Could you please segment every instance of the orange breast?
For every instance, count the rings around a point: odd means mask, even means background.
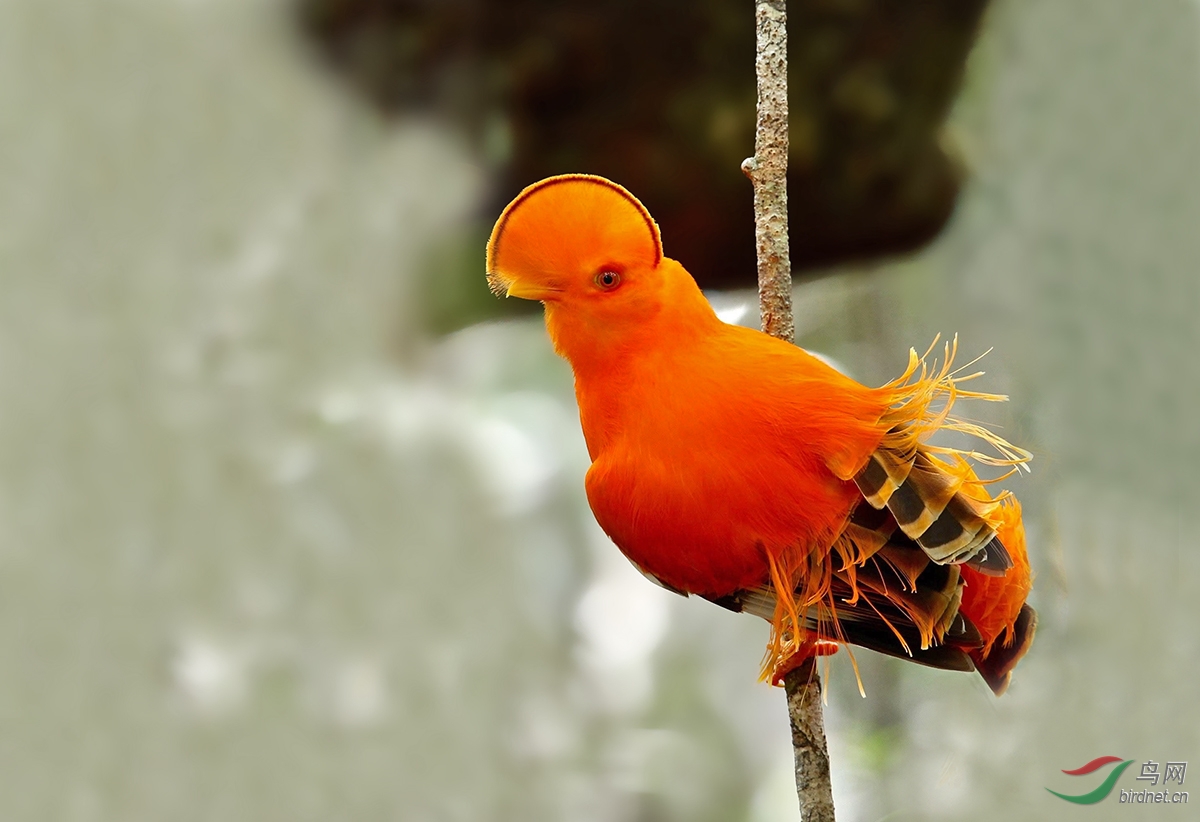
[[[587,477],[588,498],[598,522],[632,561],[672,586],[689,592],[720,595],[768,581],[767,553],[805,552],[818,545],[828,546],[858,496],[854,486],[827,473],[811,472],[783,460],[772,460],[739,470],[717,461],[693,460],[650,463],[644,458],[635,461],[604,458],[594,464]]]
[[[619,391],[607,386],[593,395],[586,383],[579,386],[581,417],[594,458],[586,483],[589,502],[600,525],[631,560],[669,584],[690,592],[721,595],[768,580],[767,552],[777,556],[828,548],[860,495],[853,483],[837,479],[827,465],[827,453],[858,437],[865,440],[854,449],[868,455],[879,439],[853,418],[865,408],[847,406],[844,388],[805,377],[828,377],[820,363],[805,375],[807,355],[798,349],[768,347],[766,357],[784,356],[788,362],[759,362],[764,353],[739,345],[743,338],[734,331],[730,338],[657,357],[638,373],[626,376]],[[831,421],[845,416],[844,438],[831,428]],[[864,409],[867,425],[879,417],[873,406]],[[858,385],[867,403],[870,392]]]

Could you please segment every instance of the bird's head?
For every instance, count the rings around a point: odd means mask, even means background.
[[[646,208],[624,188],[602,177],[576,174],[548,178],[526,188],[500,215],[487,246],[487,277],[494,294],[541,301],[545,305],[548,328],[558,350],[577,366],[587,347],[610,346],[661,314],[665,304],[680,306],[700,302],[704,311],[711,312],[694,282],[677,262],[664,258],[659,229]]]
[[[546,179],[526,188],[502,213],[493,230],[487,249],[487,276],[494,294],[548,302],[564,302],[578,305],[611,303],[643,288],[663,257],[658,227],[644,206],[622,187],[603,178],[589,175],[564,175]]]

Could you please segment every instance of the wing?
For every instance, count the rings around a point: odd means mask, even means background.
[[[884,530],[897,528],[925,552],[930,559],[939,564],[966,564],[987,575],[1003,576],[1013,563],[1004,545],[996,536],[995,501],[978,499],[978,479],[969,466],[943,462],[919,445],[908,452],[884,445],[878,449],[853,479],[871,507],[886,514],[877,527]]]

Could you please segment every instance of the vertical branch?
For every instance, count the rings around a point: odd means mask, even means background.
[[[835,817],[830,778],[830,764],[823,724],[823,715],[821,703],[821,683],[813,657],[809,657],[805,662],[787,674],[784,679],[795,760],[795,772],[802,822],[834,822]]]
[[[753,182],[755,227],[761,321],[764,332],[790,342],[794,341],[791,299],[791,279],[788,231],[786,176],[788,157],[787,40],[785,0],[755,0],[756,28],[757,120],[755,138],[755,155],[743,162],[742,169]]]
[[[764,332],[794,343],[788,227],[786,177],[788,154],[787,45],[786,0],[755,0],[756,26],[757,121],[754,156],[744,161],[741,167],[753,183],[761,324]],[[802,822],[835,822],[830,770],[820,699],[821,682],[811,657],[784,677],[796,765],[796,779]]]

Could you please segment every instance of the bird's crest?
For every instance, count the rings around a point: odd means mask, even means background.
[[[657,266],[664,256],[659,229],[646,208],[625,188],[602,177],[580,174],[569,174],[545,179],[526,188],[506,208],[495,225],[487,247],[487,273],[490,286],[499,296],[505,293],[512,279],[518,276],[552,276],[619,261],[634,265]]]

